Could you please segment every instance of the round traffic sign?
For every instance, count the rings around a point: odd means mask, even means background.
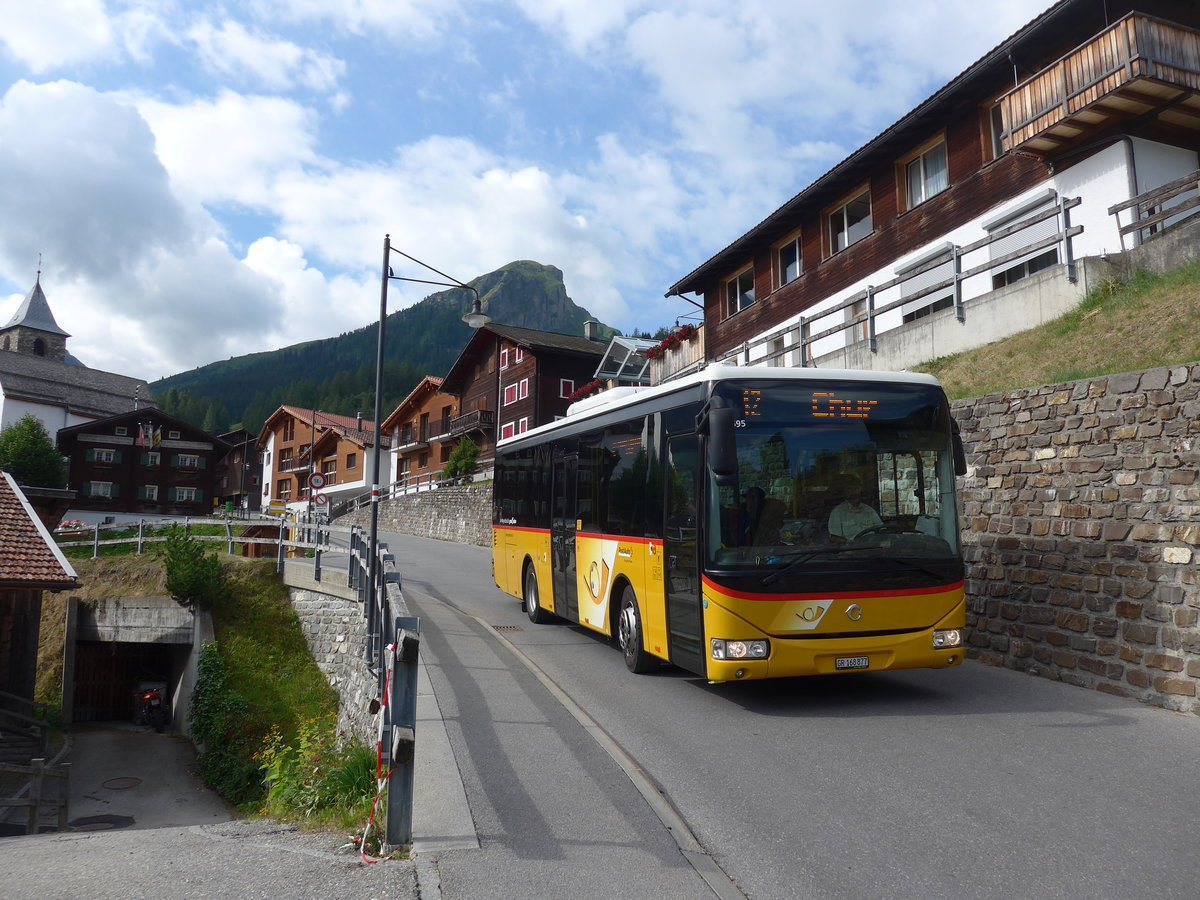
[[[321,494],[316,494],[313,498],[313,503],[317,506],[325,506],[328,502],[328,496]]]
[[[314,472],[308,476],[308,482],[310,487],[318,490],[324,487],[326,483],[326,478],[322,473]]]

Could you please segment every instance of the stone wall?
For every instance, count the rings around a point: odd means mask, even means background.
[[[962,429],[971,471],[961,482],[971,655],[988,662],[1199,715],[1197,688],[1200,683],[1200,575],[1195,564],[1200,546],[1200,363],[990,395],[954,403],[954,414]]]
[[[313,659],[340,696],[338,730],[351,735],[368,744],[375,744],[378,732],[378,722],[368,709],[369,701],[379,695],[377,680],[368,668],[364,653],[366,638],[366,621],[359,602],[325,593],[291,587],[291,599]]]
[[[434,490],[418,492],[381,501],[378,518],[379,531],[408,534],[482,546],[491,546],[491,524],[492,484],[487,482],[457,486],[441,486]],[[336,524],[369,527],[371,511],[368,507],[339,518]]]

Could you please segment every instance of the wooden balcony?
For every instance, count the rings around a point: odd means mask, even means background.
[[[485,409],[473,411],[451,418],[449,424],[449,435],[455,437],[476,431],[480,431],[487,435],[493,434],[495,429],[495,411]]]
[[[1133,12],[1000,98],[1005,150],[1019,150],[1047,157],[1081,144],[1122,121],[1134,123],[1148,137],[1179,141],[1194,141],[1200,130],[1200,32]]]
[[[705,360],[706,349],[704,324],[700,324],[692,338],[683,341],[676,347],[666,350],[662,356],[650,358],[650,384],[656,385],[696,370],[702,366]]]

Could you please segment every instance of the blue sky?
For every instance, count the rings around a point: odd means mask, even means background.
[[[695,310],[664,290],[1044,9],[1049,0],[1017,0],[1001,5],[853,0],[841,4],[753,0],[249,0],[230,5],[119,0],[0,0],[0,314],[6,322],[34,281],[41,253],[42,284],[73,353],[91,367],[154,379],[219,359],[334,335],[370,323],[377,315],[383,234],[405,252],[465,281],[519,258],[559,266],[572,299],[618,329],[655,329]],[[432,288],[394,283],[390,309],[416,303]],[[428,274],[397,258],[397,275]]]

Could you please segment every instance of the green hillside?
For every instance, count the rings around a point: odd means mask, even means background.
[[[1138,272],[1126,281],[1108,281],[1092,291],[1074,311],[1058,319],[985,346],[912,367],[939,377],[952,400],[992,393],[1200,360],[1200,261],[1160,276]]]
[[[254,431],[282,403],[347,415],[372,415],[377,326],[373,324],[330,338],[217,362],[154,382],[151,387],[165,411],[214,433],[240,424]],[[389,314],[386,327],[383,409],[390,411],[426,374],[443,375],[467,341],[471,330],[461,319],[471,308],[473,295],[466,289],[448,289],[431,295],[411,307]],[[480,295],[483,308],[497,323],[581,335],[584,322],[592,316],[567,296],[560,269],[530,261],[517,261],[470,282]]]

